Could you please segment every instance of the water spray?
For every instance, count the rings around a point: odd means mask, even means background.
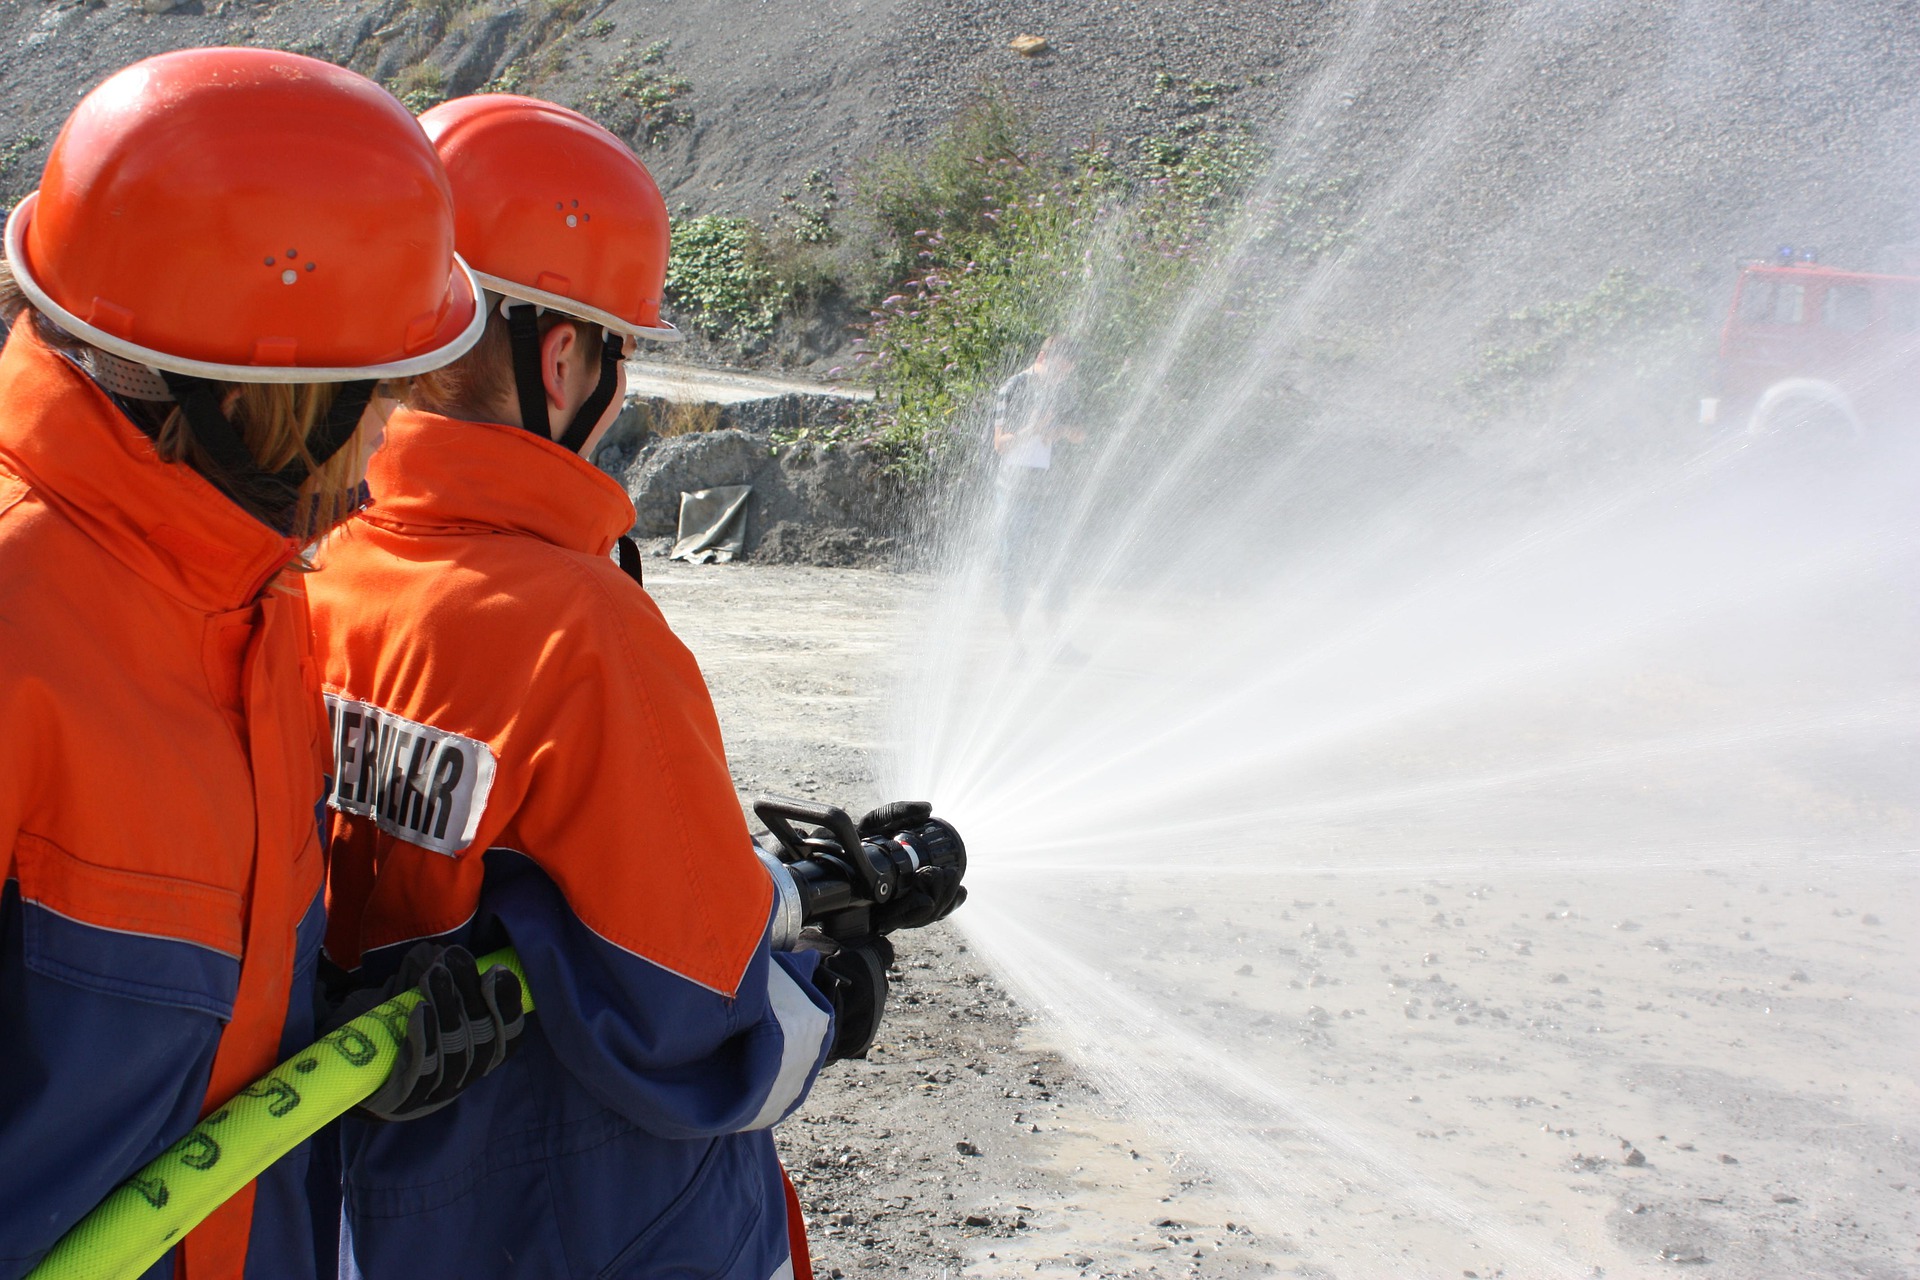
[[[1920,942],[1891,924],[1920,905],[1919,707],[1920,403],[1904,373],[1920,331],[1884,333],[1885,360],[1852,362],[1887,421],[1823,385],[1776,379],[1754,421],[1698,422],[1732,276],[1707,286],[1698,266],[1789,222],[1839,258],[1841,241],[1894,240],[1914,206],[1911,107],[1858,118],[1886,150],[1780,161],[1774,181],[1676,191],[1647,120],[1710,138],[1769,109],[1792,137],[1801,110],[1757,83],[1851,102],[1866,47],[1791,67],[1759,27],[1700,21],[1700,5],[1630,16],[1618,7],[1521,4],[1487,15],[1458,54],[1420,52],[1421,6],[1357,5],[1225,237],[1141,337],[1139,294],[1095,267],[1059,326],[1113,384],[1039,542],[1040,583],[1068,602],[1017,644],[995,602],[1003,539],[987,476],[958,475],[924,547],[939,576],[901,630],[916,638],[895,698],[884,790],[932,796],[969,834],[976,899],[961,928],[1108,1096],[1215,1180],[1222,1212],[1337,1274],[1646,1274],[1705,1256],[1757,1277],[1910,1266],[1887,1250],[1908,1217],[1890,1182],[1920,1178],[1903,1131],[1920,1105]],[[1579,317],[1592,282],[1625,263],[1652,288],[1695,300],[1685,323],[1617,317],[1613,345],[1498,400],[1468,398],[1498,326],[1515,315]],[[1316,182],[1365,164],[1335,248],[1290,259],[1285,240]],[[1643,74],[1583,76],[1637,23],[1669,59]],[[1827,5],[1819,19],[1839,41],[1883,37],[1882,20]],[[1426,95],[1387,141],[1367,133],[1402,91]],[[1907,213],[1850,230],[1865,193]],[[1503,354],[1552,364],[1544,327]],[[1799,1204],[1847,1204],[1849,1219],[1779,1215]],[[1063,642],[1091,655],[1080,667],[1045,659]],[[1799,341],[1830,339],[1814,307]],[[1604,80],[1606,103],[1574,101]]]

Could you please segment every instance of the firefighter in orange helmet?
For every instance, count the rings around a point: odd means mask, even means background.
[[[405,109],[365,78],[310,58],[262,50],[202,49],[150,58],[111,77],[81,101],[52,147],[41,184],[7,220],[0,316],[9,327],[0,368],[0,1278],[21,1276],[109,1190],[314,1034],[313,983],[322,930],[323,849],[316,819],[330,757],[302,586],[301,549],[352,505],[380,406],[376,382],[429,371],[466,351],[483,327],[475,283],[455,254],[449,191],[435,153]],[[147,1274],[202,1280],[313,1275],[315,1252],[304,1152],[279,1163],[209,1218]],[[428,958],[429,1002],[400,1082],[415,1105],[437,1100],[498,1059],[517,1015],[518,992],[441,956]],[[454,1051],[458,1041],[493,1038],[485,1053]],[[475,992],[499,1006],[472,1020]]]
[[[864,1049],[836,1039],[847,1025],[872,1026],[884,988],[884,963],[864,959],[865,988],[814,981],[819,955],[772,952],[767,935],[773,894],[742,817],[703,676],[639,582],[627,493],[584,459],[621,407],[626,343],[674,336],[658,316],[669,241],[665,206],[649,174],[620,140],[573,111],[518,96],[485,95],[448,102],[421,117],[454,186],[458,245],[489,292],[489,333],[467,358],[414,383],[369,474],[375,501],[329,542],[311,587],[317,643],[339,756],[327,955],[375,982],[419,939],[518,949],[537,1007],[519,1056],[444,1112],[404,1128],[344,1125],[345,1188],[354,1261],[367,1280],[431,1280],[497,1273],[506,1257],[520,1273],[763,1279],[809,1275],[799,1220],[769,1130],[799,1104],[830,1052]],[[834,1020],[845,1001],[861,1001],[864,1019]]]

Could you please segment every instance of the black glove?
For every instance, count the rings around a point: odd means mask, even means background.
[[[425,998],[405,1014],[380,1018],[400,1052],[384,1085],[354,1110],[375,1120],[394,1121],[413,1119],[446,1106],[465,1088],[504,1062],[516,1047],[525,1025],[520,981],[510,969],[497,965],[482,976],[472,955],[463,948],[421,943],[410,950],[396,974],[382,987],[354,992],[335,1010],[324,1028],[329,1032],[409,989],[419,989]]]
[[[882,935],[902,929],[923,927],[945,917],[965,902],[967,894],[959,868],[924,866],[902,882],[892,901],[872,908],[872,928]],[[868,812],[858,823],[858,834],[864,838],[884,838],[925,825],[933,813],[929,801],[895,801]]]
[[[932,804],[925,801],[894,801],[871,810],[860,819],[857,830],[862,837],[885,836],[923,826],[932,817]]]
[[[813,929],[803,932],[798,949],[818,951],[822,957],[812,978],[817,989],[826,996],[834,1011],[834,1038],[827,1061],[865,1057],[876,1036],[884,1010],[888,988],[886,969],[893,963],[894,951],[888,939],[876,935],[853,942],[839,942]]]

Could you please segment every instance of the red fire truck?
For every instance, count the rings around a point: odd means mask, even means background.
[[[1768,430],[1814,423],[1852,433],[1920,415],[1920,276],[1845,271],[1822,265],[1784,248],[1776,261],[1744,263],[1719,345],[1717,394],[1701,402],[1701,422],[1736,429]]]

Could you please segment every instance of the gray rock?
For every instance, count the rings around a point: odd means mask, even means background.
[[[899,491],[877,456],[857,446],[802,443],[775,449],[765,436],[740,430],[721,430],[647,439],[630,455],[602,450],[595,460],[624,484],[636,507],[635,536],[651,538],[671,536],[677,527],[680,494],[725,485],[751,485],[745,553],[751,558],[765,545],[770,559],[788,563],[871,564],[891,558]]]
[[[739,431],[717,431],[649,439],[619,476],[636,506],[636,536],[671,536],[677,528],[680,494],[725,485],[754,485],[756,506],[762,502],[762,475],[777,468],[766,441]],[[756,523],[750,506],[749,529]]]
[[[1703,1265],[1709,1260],[1702,1250],[1695,1246],[1687,1244],[1670,1244],[1662,1249],[1659,1256],[1666,1261],[1680,1265]]]

